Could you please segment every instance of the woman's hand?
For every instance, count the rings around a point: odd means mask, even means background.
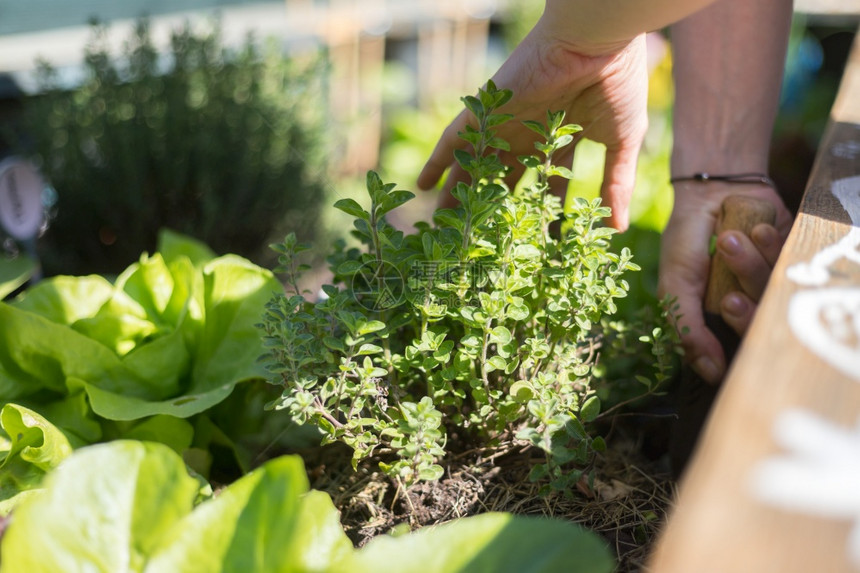
[[[498,87],[513,90],[513,97],[500,111],[514,114],[515,120],[499,127],[498,135],[510,143],[511,151],[500,153],[500,159],[511,168],[510,180],[515,182],[524,171],[517,156],[533,154],[537,135],[519,123],[524,120],[546,121],[547,111],[566,111],[566,122],[580,124],[584,129],[579,135],[606,145],[605,171],[601,191],[604,203],[612,208],[611,226],[624,231],[628,225],[628,206],[634,186],[637,158],[647,127],[647,69],[644,33],[629,42],[609,47],[603,46],[598,54],[572,44],[555,35],[545,15],[492,78]],[[451,168],[445,189],[449,189],[465,175],[453,160],[453,150],[467,146],[457,135],[474,118],[465,110],[446,129],[419,177],[418,187],[429,190],[437,183],[446,169]],[[570,145],[554,157],[554,163],[571,167],[575,145]]]
[[[721,301],[721,314],[724,320],[743,336],[752,318],[791,225],[792,218],[776,191],[767,186],[736,185],[713,182],[703,183],[676,184],[675,207],[662,239],[659,291],[661,296],[670,295],[677,297],[686,359],[702,378],[712,383],[720,382],[726,370],[726,360],[721,344],[705,325],[703,306],[710,264],[709,245],[723,199],[731,194],[742,194],[768,201],[777,208],[776,226],[761,224],[753,228],[750,237],[736,231],[725,231],[718,236],[716,246],[727,265],[739,280],[743,291],[726,294]]]

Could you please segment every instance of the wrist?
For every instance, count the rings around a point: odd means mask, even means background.
[[[674,192],[674,211],[687,212],[691,210],[700,214],[708,212],[714,216],[727,196],[734,195],[743,195],[757,198],[781,205],[781,200],[776,189],[769,184],[759,183],[740,184],[723,181],[694,181],[684,180],[673,184]]]
[[[673,150],[671,158],[671,177],[687,176],[696,173],[724,174],[745,173],[768,173],[768,149],[766,144],[764,152],[759,149],[747,153],[739,148],[726,150],[710,145],[703,145],[703,139],[700,137],[694,141],[687,141],[676,132],[673,145]]]
[[[595,32],[594,28],[589,28],[570,8],[567,2],[547,1],[544,11],[532,33],[539,33],[545,38],[571,52],[588,57],[602,57],[615,55],[623,51],[638,36],[605,38]]]

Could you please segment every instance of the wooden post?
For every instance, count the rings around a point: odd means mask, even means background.
[[[346,174],[359,174],[377,165],[381,130],[382,85],[381,78],[384,55],[385,37],[368,33],[364,28],[369,12],[374,9],[381,10],[383,6],[379,0],[337,0],[330,4],[325,33],[332,68],[330,90],[331,114],[337,129],[343,134],[339,141],[339,172]]]

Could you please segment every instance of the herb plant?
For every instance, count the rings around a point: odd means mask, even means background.
[[[37,78],[39,95],[25,99],[20,138],[13,137],[21,154],[35,155],[44,174],[59,194],[50,228],[40,241],[40,256],[48,274],[118,274],[144,251],[153,252],[159,230],[167,227],[201,240],[218,253],[235,253],[260,263],[271,254],[266,245],[290,228],[305,240],[311,238],[322,202],[324,163],[322,155],[323,120],[316,104],[322,89],[319,63],[285,58],[277,46],[262,46],[250,37],[236,50],[224,46],[219,27],[197,32],[189,26],[171,32],[169,48],[162,54],[155,46],[146,20],[140,20],[120,55],[111,51],[104,25],[94,25],[85,54],[82,83],[69,87],[49,63],[41,64]]]
[[[532,480],[546,480],[548,488],[565,489],[579,481],[593,454],[606,446],[587,426],[601,414],[594,368],[603,341],[618,340],[619,328],[603,319],[616,311],[616,300],[627,295],[628,285],[622,274],[638,269],[628,248],[614,254],[609,248],[613,230],[599,225],[610,211],[597,200],[576,199],[565,214],[558,198],[547,192],[550,176],[571,177],[569,170],[553,164],[553,154],[570,143],[580,127],[564,123],[564,113],[548,113],[546,124],[524,122],[540,136],[535,154],[519,160],[537,173],[536,182],[515,193],[502,182],[506,171],[494,151],[510,149],[495,129],[513,117],[497,111],[512,95],[490,83],[476,96],[462,98],[475,120],[461,135],[472,151],[456,150],[456,160],[471,179],[452,188],[459,206],[434,212],[434,225],[419,222],[416,233],[405,234],[388,225],[384,215],[414,196],[370,172],[367,177],[368,207],[346,198],[334,206],[356,218],[353,233],[363,248],[339,244],[329,260],[335,278],[319,302],[307,302],[298,288],[299,256],[305,248],[291,234],[276,248],[289,291],[270,300],[261,325],[268,352],[263,356],[273,383],[283,387],[282,396],[269,407],[288,410],[295,420],[320,427],[324,443],[339,441],[353,447],[353,464],[377,454],[382,469],[400,483],[440,478],[449,435],[456,432],[459,442],[501,448],[512,443],[531,446],[544,452],[544,461],[532,467]],[[650,391],[666,376],[665,335],[659,327],[641,340],[655,348],[656,373],[640,377]],[[550,231],[550,223],[565,218],[560,237]]]

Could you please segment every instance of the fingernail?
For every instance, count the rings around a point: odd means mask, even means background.
[[[701,357],[692,364],[693,369],[707,382],[712,383],[717,383],[721,380],[722,372],[710,358],[706,357]]]
[[[741,245],[737,238],[732,234],[727,234],[718,240],[718,245],[721,251],[728,255],[733,255],[738,254],[741,250]]]
[[[744,315],[746,311],[746,304],[742,297],[735,294],[729,294],[724,297],[722,301],[722,307],[723,311],[730,315],[739,317]]]

